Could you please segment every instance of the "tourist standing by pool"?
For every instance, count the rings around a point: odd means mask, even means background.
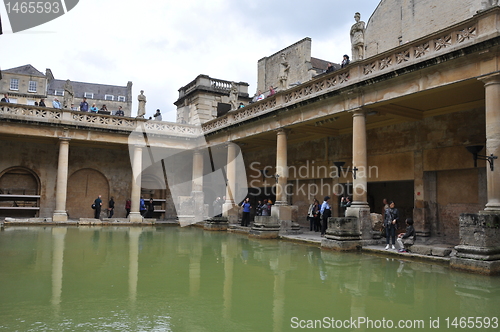
[[[385,212],[384,226],[386,231],[386,245],[385,250],[389,249],[390,245],[390,241],[392,244],[392,249],[395,249],[396,226],[399,219],[399,213],[397,208],[395,208],[395,202],[391,201],[388,208]]]
[[[324,198],[324,202],[322,203],[321,208],[320,210],[323,222],[321,232],[321,236],[324,236],[326,232],[328,219],[331,215],[331,208],[328,202],[330,198],[329,196],[325,196]]]
[[[249,198],[247,197],[242,204],[243,210],[241,226],[245,226],[245,227],[249,226],[250,218],[251,205],[249,201]]]
[[[96,219],[100,219],[100,215],[102,204],[102,202],[101,195],[98,195],[94,202],[95,207],[94,218]]]
[[[114,210],[115,204],[114,199],[115,198],[111,197],[108,204],[108,218],[112,218],[114,214]]]

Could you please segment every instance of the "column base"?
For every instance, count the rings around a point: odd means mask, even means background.
[[[493,276],[494,275],[500,275],[500,260],[489,261],[485,261],[476,259],[472,259],[457,257],[451,257],[450,260],[450,267],[454,269],[470,272],[487,275]]]
[[[223,217],[227,217],[228,223],[233,224],[239,223],[238,222],[238,209],[234,202],[229,201],[226,201],[223,205]]]
[[[228,219],[225,217],[214,217],[205,221],[204,228],[205,230],[216,231],[227,231],[228,227]]]
[[[67,211],[55,211],[53,215],[52,220],[54,222],[64,222],[68,221],[68,216],[66,212]]]
[[[460,227],[459,231],[460,239],[460,244],[455,247],[457,251],[456,257],[450,258],[450,267],[455,269],[489,275],[496,275],[500,274],[500,214],[486,211],[482,211],[478,214],[460,214]]]
[[[486,204],[485,208],[483,211],[479,211],[479,214],[500,214],[500,204]]]
[[[282,204],[284,205],[273,205],[271,209],[271,216],[277,219],[280,227],[279,233],[284,235],[297,234],[301,234],[300,225],[294,221],[297,219],[298,207],[293,205],[288,205]]]
[[[177,216],[179,224],[182,227],[189,226],[196,223],[196,219],[194,215],[179,215]]]
[[[368,205],[364,202],[353,202],[351,206],[346,209],[346,217],[354,217],[358,219],[357,223],[361,234],[361,239],[368,240],[373,238],[372,229],[372,223],[370,213],[370,209]]]
[[[321,248],[323,249],[327,249],[339,251],[355,251],[360,250],[362,246],[361,241],[357,240],[341,240],[343,241],[324,238],[321,243]]]
[[[132,222],[143,222],[143,218],[141,214],[138,212],[131,212],[129,215],[129,221]]]
[[[274,239],[279,237],[280,225],[278,219],[274,216],[256,216],[252,227],[249,233],[249,237],[260,238]]]
[[[361,234],[359,228],[359,218],[355,217],[329,217],[328,220],[328,225],[325,236],[326,239],[332,240],[340,242],[347,242],[351,241],[358,242],[361,240]]]

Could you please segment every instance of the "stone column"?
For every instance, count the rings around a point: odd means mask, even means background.
[[[228,218],[229,223],[238,223],[238,211],[235,205],[234,196],[236,192],[236,149],[237,145],[233,143],[227,143],[227,165],[226,170],[227,174],[226,191],[226,199],[223,206],[223,216]]]
[[[129,220],[132,222],[142,222],[143,219],[140,213],[140,200],[141,188],[142,166],[142,145],[135,145],[134,150],[132,170],[133,174],[132,180],[131,201],[131,211],[129,215]]]
[[[200,150],[199,149],[195,149],[193,153],[193,162],[192,183],[192,192],[202,191],[203,189],[203,157]]]
[[[498,162],[492,171],[488,163],[486,167],[487,187],[487,202],[485,209],[476,214],[461,214],[459,231],[460,243],[456,248],[457,252],[456,257],[451,257],[450,264],[452,268],[492,275],[500,275],[500,166]],[[485,83],[486,142],[486,155],[500,156],[500,75],[497,73],[480,79]]]
[[[203,162],[203,155],[201,149],[195,149],[193,155],[193,162],[192,185],[192,191],[191,195],[194,203],[193,209],[194,221],[198,222],[203,220],[204,212],[204,206],[203,183],[203,171],[204,167]]]
[[[485,96],[486,132],[486,155],[489,156],[492,154],[497,157],[500,156],[500,74],[497,73],[481,79],[485,84]],[[487,163],[487,196],[488,201],[484,210],[486,212],[491,212],[500,214],[500,159],[496,159],[496,164],[493,171],[491,171]]]
[[[68,220],[66,209],[67,190],[68,174],[69,147],[69,138],[60,138],[59,145],[59,152],[58,165],[57,176],[56,199],[56,207],[53,216],[53,221],[58,222],[63,222]]]
[[[366,125],[366,112],[360,108],[353,111],[353,161],[352,159],[353,168],[357,167],[356,179],[353,179],[353,198],[352,205],[346,209],[346,217],[354,217],[358,218],[361,235],[362,240],[372,240],[372,229],[369,206],[367,202],[367,179],[368,175],[367,154]]]
[[[281,128],[277,130],[277,147],[276,172],[278,179],[276,186],[276,202],[271,209],[271,216],[277,218],[280,226],[280,234],[296,234],[300,233],[300,225],[296,222],[298,207],[288,205],[287,192],[288,167],[287,160],[287,130]]]
[[[277,147],[276,174],[279,175],[276,187],[276,205],[280,205],[284,206],[288,205],[287,199],[286,188],[287,180],[288,176],[287,157],[287,132],[283,129],[279,129],[277,132]]]
[[[363,109],[358,109],[353,112],[353,168],[357,167],[356,179],[353,179],[353,199],[352,206],[368,207],[367,198],[367,154],[366,131],[366,113]]]
[[[430,176],[428,172],[424,174],[423,149],[414,151],[414,205],[413,214],[414,226],[418,236],[423,237],[429,237],[431,232],[430,233],[431,218],[430,214],[431,206],[431,188],[426,188],[432,186],[429,180]]]

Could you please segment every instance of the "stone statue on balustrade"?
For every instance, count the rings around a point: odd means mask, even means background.
[[[238,88],[235,82],[231,82],[231,86],[229,96],[229,101],[231,105],[231,110],[236,110],[238,107]]]
[[[70,108],[73,103],[74,97],[74,91],[69,79],[67,79],[64,86],[64,87],[63,108],[68,109]]]
[[[286,57],[285,53],[281,53],[281,59],[278,78],[280,85],[280,89],[286,89],[287,87],[288,74],[289,72],[290,66],[287,60],[286,61]]]
[[[146,97],[143,90],[141,90],[140,93],[140,95],[138,95],[138,108],[137,117],[145,118],[144,117],[144,116],[146,112],[145,106],[146,102]]]
[[[360,21],[360,13],[356,12],[354,17],[356,22],[351,28],[350,32],[352,52],[352,61],[362,60],[364,57],[364,40],[365,26],[365,22]]]

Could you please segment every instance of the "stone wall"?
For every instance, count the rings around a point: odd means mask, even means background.
[[[445,0],[441,1],[429,0],[382,0],[378,7],[367,22],[365,34],[365,58],[369,57],[382,53],[409,41],[412,41],[453,25],[471,17],[482,7],[482,0]],[[367,19],[362,15],[368,13],[362,13],[361,19]]]
[[[300,82],[303,83],[311,79],[313,72],[311,71],[312,67],[311,62],[311,44],[312,42],[310,38],[305,38],[300,41],[281,50],[270,56],[262,58],[258,62],[258,76],[257,89],[263,92],[268,91],[270,86],[281,89],[279,80],[281,63],[285,61],[288,63],[289,67],[287,78],[286,89],[292,83]],[[284,61],[283,59],[282,54],[284,54]]]

